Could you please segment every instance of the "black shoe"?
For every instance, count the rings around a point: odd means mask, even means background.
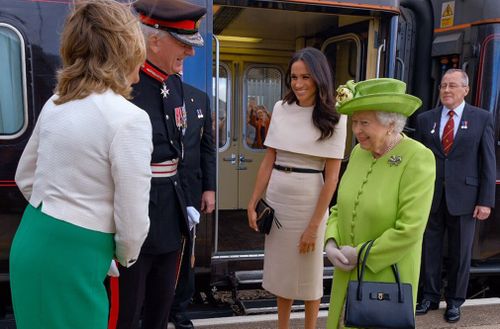
[[[459,306],[447,305],[447,307],[444,316],[445,320],[450,323],[454,323],[459,321],[461,313],[460,308]]]
[[[416,310],[416,315],[421,315],[425,314],[430,310],[434,310],[438,309],[439,305],[439,303],[431,301],[427,299],[422,299],[421,303],[417,305]]]
[[[186,315],[181,313],[178,313],[170,317],[170,323],[171,321],[174,325],[176,329],[194,329],[194,326],[192,322]]]

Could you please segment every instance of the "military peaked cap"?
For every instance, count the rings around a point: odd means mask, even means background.
[[[161,29],[169,32],[176,39],[190,46],[203,46],[204,43],[201,35],[198,31],[198,21],[207,13],[204,7],[182,0],[140,0],[133,3],[135,10],[139,13],[139,18],[143,24],[157,29]]]

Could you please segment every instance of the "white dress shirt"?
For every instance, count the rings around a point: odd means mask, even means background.
[[[94,93],[80,100],[74,100],[57,106],[53,101],[58,96],[52,96],[43,107],[31,137],[23,153],[18,166],[15,179],[20,190],[34,208],[41,206],[42,213],[87,229],[115,234],[116,249],[115,256],[122,265],[129,266],[134,263],[138,256],[149,229],[148,207],[151,175],[152,129],[148,115],[141,109],[113,91],[109,90],[101,94]]]
[[[454,126],[454,130],[453,134],[455,137],[458,130],[460,121],[465,106],[465,102],[464,100],[461,104],[454,109],[449,109],[445,106],[443,104],[441,115],[440,127],[439,134],[441,140],[444,130],[444,128],[449,118],[449,111],[453,110],[454,112],[453,118]]]

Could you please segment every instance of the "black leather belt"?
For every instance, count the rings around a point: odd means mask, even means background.
[[[322,170],[310,169],[304,168],[300,168],[288,167],[275,164],[273,166],[274,170],[275,169],[286,172],[306,173],[322,173]]]

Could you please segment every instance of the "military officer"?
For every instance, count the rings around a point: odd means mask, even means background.
[[[180,260],[184,245],[189,244],[190,240],[186,209],[187,205],[177,168],[185,153],[183,137],[188,125],[186,110],[184,104],[181,80],[177,73],[182,72],[183,61],[186,57],[194,55],[194,46],[203,46],[203,40],[197,29],[197,22],[206,12],[206,8],[179,0],[160,1],[156,0],[138,0],[133,5],[141,20],[146,42],[147,57],[140,74],[140,82],[133,86],[134,90],[132,102],[146,111],[149,115],[153,129],[152,137],[154,146],[151,167],[153,175],[151,186],[149,212],[151,223],[149,234],[142,248],[137,264],[130,268],[119,267],[119,304],[117,329],[138,329],[142,311],[142,329],[163,329],[167,327],[169,313],[174,295]]]

